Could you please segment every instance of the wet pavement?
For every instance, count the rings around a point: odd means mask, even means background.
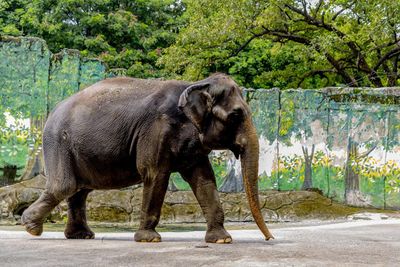
[[[160,233],[163,239],[162,243],[137,243],[133,241],[133,233],[96,233],[96,240],[66,240],[61,232],[48,232],[39,237],[33,237],[23,231],[14,231],[0,230],[0,266],[179,266],[285,266],[289,265],[326,266],[362,266],[369,265],[400,266],[400,219],[387,219],[385,220],[371,220],[353,221],[320,225],[273,227],[274,240],[264,241],[261,233],[257,230],[233,230],[229,231],[233,238],[233,244],[205,244],[203,240],[205,232],[201,231],[185,232],[164,232]]]

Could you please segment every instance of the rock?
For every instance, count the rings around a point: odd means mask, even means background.
[[[99,221],[105,220],[109,222],[119,222],[130,223],[130,216],[133,211],[131,201],[133,197],[133,191],[129,190],[98,190],[90,193],[87,200],[87,215],[90,220]]]
[[[10,186],[0,187],[0,221],[6,221],[14,223],[18,218],[14,217],[22,215],[22,212],[39,197],[44,188],[46,180],[43,176],[39,175],[33,179],[24,181]]]
[[[294,202],[290,197],[290,192],[280,192],[273,194],[264,194],[264,192],[263,191],[260,197],[260,203],[261,207],[266,207],[269,209],[274,210],[278,210],[286,206],[290,206]]]
[[[335,203],[316,192],[308,191],[289,191],[285,192],[273,191],[261,191],[259,196],[262,213],[266,221],[296,221],[306,219],[326,219],[345,218],[360,211],[361,209]],[[142,187],[135,186],[121,190],[98,190],[90,193],[87,202],[87,211],[88,219],[92,221],[109,222],[118,222],[130,224],[138,224],[140,220],[142,196]],[[45,177],[40,175],[32,179],[10,186],[0,188],[0,222],[16,223],[24,209],[36,200],[43,190],[46,181]],[[161,223],[188,223],[205,222],[202,211],[192,191],[168,191],[162,208]],[[248,205],[245,193],[219,193],[225,216],[225,221],[233,222],[254,221]],[[67,205],[65,200],[53,210],[49,219],[57,221],[65,221],[67,216]],[[354,219],[367,219],[372,216],[360,213],[350,217]],[[380,214],[380,219],[385,219],[385,215]]]
[[[177,191],[173,192],[167,192],[162,210],[161,221],[168,223],[196,222],[204,222],[205,220],[203,216],[202,211],[194,195],[191,191]]]

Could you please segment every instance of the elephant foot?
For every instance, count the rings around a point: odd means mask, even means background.
[[[233,243],[232,242],[232,238],[227,231],[223,228],[222,229],[216,230],[207,231],[205,238],[205,241],[208,243],[227,244]]]
[[[161,242],[161,236],[154,230],[146,230],[142,229],[137,231],[134,236],[134,240],[137,242]]]
[[[31,219],[27,212],[24,212],[21,218],[21,225],[25,226],[26,231],[32,235],[36,236],[40,236],[42,234],[43,230],[43,223],[44,222]]]
[[[69,227],[67,225],[67,229],[64,232],[65,237],[68,239],[93,239],[95,238],[95,234],[87,227],[75,227],[77,228]]]

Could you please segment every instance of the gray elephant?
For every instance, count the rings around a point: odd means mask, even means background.
[[[96,189],[115,189],[143,183],[143,195],[140,226],[134,237],[135,241],[150,242],[160,242],[162,237],[154,230],[159,221],[161,209],[171,172],[179,172],[185,181],[189,183],[201,207],[207,222],[206,242],[219,243],[230,243],[232,239],[223,226],[224,217],[217,191],[215,177],[208,156],[211,150],[230,149],[241,161],[244,184],[252,214],[258,226],[268,240],[272,237],[265,224],[259,207],[257,183],[259,146],[255,128],[252,123],[250,110],[243,98],[240,88],[231,78],[223,74],[215,74],[206,79],[196,82],[145,80],[122,77],[103,80],[81,91],[58,104],[49,116],[43,132],[43,148],[47,180],[46,187],[40,198],[24,211],[21,220],[27,231],[33,235],[40,235],[43,230],[43,222],[48,215],[62,200],[67,199],[68,207],[68,220],[65,231],[66,238],[94,238],[94,234],[87,225],[85,205],[89,192]]]

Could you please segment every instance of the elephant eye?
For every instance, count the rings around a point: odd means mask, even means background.
[[[214,105],[221,102],[224,97],[224,94],[218,94],[220,95],[216,95],[214,98],[213,105]]]
[[[240,108],[235,108],[228,116],[228,120],[231,122],[235,122],[241,120],[243,116],[243,110]]]

